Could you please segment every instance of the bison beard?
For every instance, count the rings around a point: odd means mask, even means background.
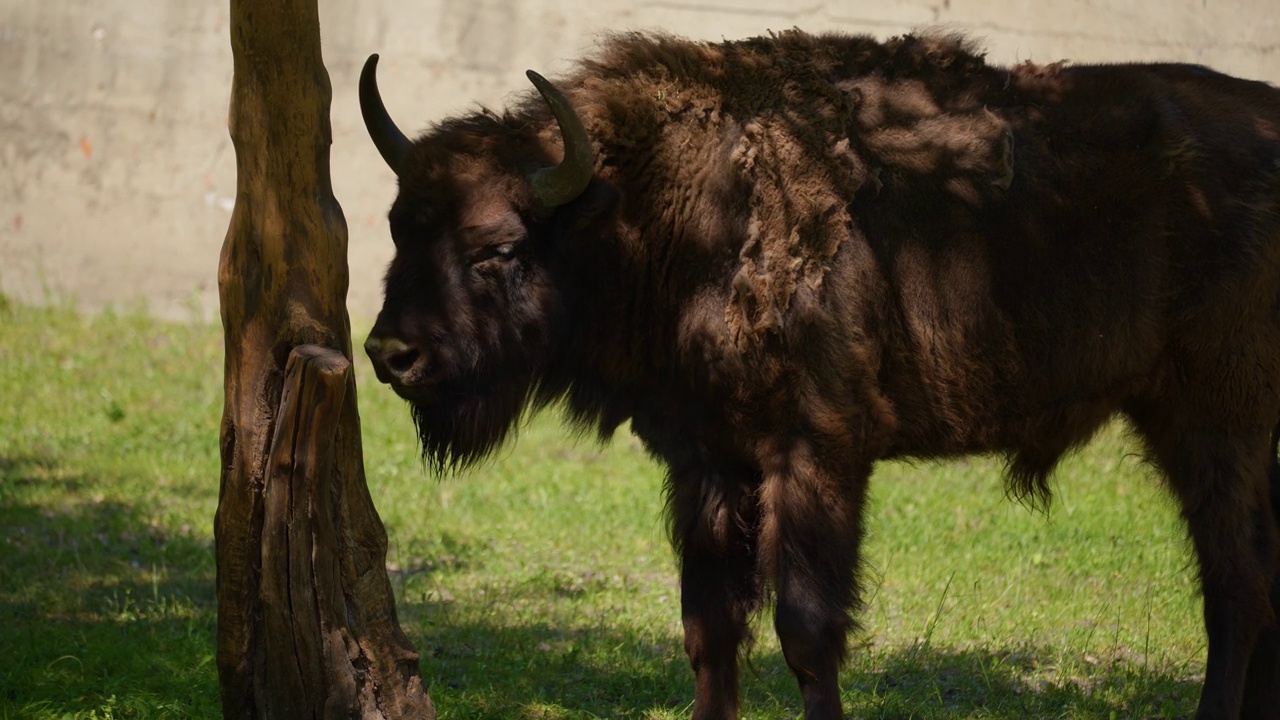
[[[466,368],[444,367],[444,379],[420,393],[405,393],[419,438],[424,459],[436,475],[458,471],[483,459],[500,446],[517,427],[527,410],[541,409],[559,397],[560,393],[538,379],[535,369],[545,365],[546,342],[543,334],[530,332],[525,338],[511,332],[493,347],[473,342]],[[540,325],[554,327],[559,324],[546,315],[537,318]]]
[[[479,461],[503,443],[518,422],[527,404],[532,383],[530,378],[517,376],[483,384],[451,383],[439,390],[438,400],[434,403],[410,402],[411,412],[421,444],[424,458],[437,474],[457,470]]]
[[[1047,505],[1055,463],[1113,417],[1125,417],[1179,504],[1197,555],[1209,649],[1197,720],[1275,719],[1280,701],[1280,471],[1276,448],[1280,408],[1280,90],[1186,65],[992,67],[961,38],[907,36],[888,40],[794,32],[734,42],[694,43],[666,36],[619,35],[555,86],[532,74],[537,91],[505,115],[484,112],[446,121],[412,143],[394,126],[378,98],[370,62],[361,78],[361,107],[375,145],[399,177],[400,191],[389,217],[397,252],[386,277],[386,300],[366,346],[381,379],[410,401],[426,459],[439,472],[482,459],[507,437],[528,407],[562,400],[571,419],[607,435],[626,421],[665,466],[673,545],[679,555],[685,646],[695,677],[694,719],[733,719],[738,707],[738,650],[749,642],[748,621],[771,592],[782,651],[800,686],[808,720],[841,718],[837,673],[859,598],[858,572],[867,486],[876,460],[1003,453],[1011,494]]]

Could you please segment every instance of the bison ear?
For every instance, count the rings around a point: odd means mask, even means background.
[[[554,208],[574,200],[585,190],[594,173],[594,151],[581,119],[565,97],[556,87],[536,72],[528,70],[526,74],[547,103],[560,128],[564,149],[564,158],[558,165],[534,171],[528,178],[535,199],[543,208]]]
[[[561,211],[556,213],[552,223],[552,231],[556,243],[568,246],[574,244],[581,235],[593,239],[599,235],[597,230],[608,225],[608,219],[617,204],[619,197],[617,190],[608,183],[594,178],[579,196]]]

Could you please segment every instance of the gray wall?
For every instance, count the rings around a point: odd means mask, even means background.
[[[216,264],[235,188],[234,157],[225,126],[231,79],[227,2],[203,3],[192,0],[0,0],[0,292],[28,301],[73,300],[86,309],[144,303],[156,313],[169,317],[216,316]],[[1233,74],[1280,83],[1280,4],[1273,0],[888,0],[865,1],[694,0],[320,0],[325,60],[334,86],[332,167],[335,191],[349,221],[352,276],[349,302],[354,318],[370,320],[379,304],[381,270],[391,255],[384,217],[395,183],[363,133],[355,95],[355,78],[366,54],[381,51],[380,82],[391,113],[409,128],[423,129],[430,121],[480,103],[499,106],[510,92],[524,87],[527,66],[553,75],[589,48],[603,30],[661,28],[700,39],[736,38],[794,26],[812,30],[836,29],[885,36],[940,24],[981,38],[994,62],[1038,61],[1177,60],[1204,63]]]

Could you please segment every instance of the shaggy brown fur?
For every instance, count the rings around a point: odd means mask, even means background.
[[[442,123],[411,146],[389,222],[397,247],[371,348],[379,373],[411,402],[426,455],[440,467],[474,461],[501,443],[527,406],[563,399],[573,418],[607,436],[625,420],[666,467],[672,539],[680,555],[686,648],[696,676],[694,718],[732,718],[737,710],[738,652],[764,591],[776,596],[775,628],[802,690],[806,718],[841,717],[836,675],[859,594],[857,569],[868,477],[879,458],[1005,453],[1011,493],[1047,505],[1049,475],[1060,457],[1117,414],[1127,417],[1179,502],[1199,560],[1210,649],[1197,719],[1271,718],[1280,704],[1280,478],[1275,434],[1280,418],[1280,90],[1190,65],[991,67],[964,41],[948,37],[869,38],[790,32],[737,42],[701,44],[666,36],[618,35],[560,83],[597,150],[594,177],[581,197],[551,211],[532,202],[525,175],[558,160],[560,133],[540,97],[532,96],[505,115],[480,113]]]

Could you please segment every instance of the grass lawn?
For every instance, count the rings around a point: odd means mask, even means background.
[[[0,300],[0,658],[0,718],[220,718],[214,654],[215,609],[212,522],[218,488],[217,431],[222,399],[221,337],[218,327],[160,323],[140,313],[87,316]],[[1117,424],[1059,469],[1053,510],[1046,516],[1005,500],[996,458],[944,464],[883,464],[875,475],[866,572],[869,602],[842,681],[847,712],[858,718],[1176,718],[1194,712],[1205,645],[1190,556],[1172,505]],[[364,358],[357,358],[367,475],[390,538],[388,563],[405,629],[423,656],[422,671],[442,718],[687,718],[693,685],[682,650],[674,563],[665,539],[660,471],[625,432],[604,448],[566,435],[554,413],[533,419],[517,443],[482,468],[441,482],[425,475],[404,404],[376,383]],[[800,713],[799,697],[766,621],[743,681],[745,718],[794,718]]]

